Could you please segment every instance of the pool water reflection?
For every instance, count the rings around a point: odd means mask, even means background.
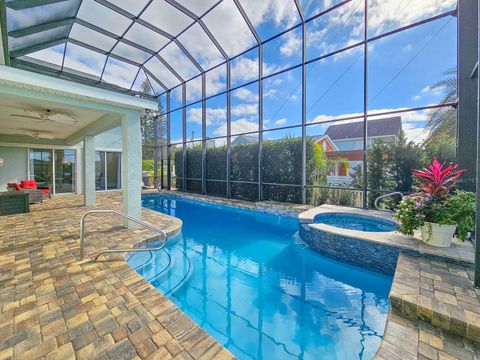
[[[148,279],[205,330],[240,359],[369,359],[375,354],[382,336],[389,307],[388,294],[392,281],[391,277],[338,262],[314,253],[300,243],[297,238],[298,220],[252,211],[176,198],[145,196],[143,206],[183,219],[183,231],[170,242],[167,253],[157,252],[150,261],[145,254],[133,255],[128,262],[141,274]]]

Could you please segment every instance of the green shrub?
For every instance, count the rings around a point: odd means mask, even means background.
[[[147,159],[149,160],[142,160],[142,171],[153,171],[154,169],[154,161],[151,159]]]
[[[263,165],[262,170],[264,178],[264,183],[289,184],[301,185],[302,163],[302,142],[300,138],[286,138],[274,141],[265,141],[263,145]],[[254,201],[258,199],[258,161],[259,149],[258,144],[234,145],[231,150],[231,167],[232,197]],[[327,166],[330,166],[322,148],[311,139],[307,139],[307,185],[324,185],[328,171]],[[226,180],[227,148],[224,146],[206,149],[206,178],[218,180]],[[301,202],[301,187],[294,186],[263,185],[264,200],[271,200],[297,203]],[[187,149],[186,156],[187,179],[195,178],[199,180],[202,176],[202,147],[198,145]],[[176,181],[178,190],[183,190],[183,151],[177,151],[174,155]],[[224,194],[224,186],[209,184],[207,180],[207,193],[214,195]],[[199,192],[201,188],[198,181],[187,180],[187,191]],[[240,183],[235,181],[253,182],[251,183]]]

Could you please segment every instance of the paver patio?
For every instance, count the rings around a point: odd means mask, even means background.
[[[87,221],[86,258],[79,262],[79,218],[88,208],[82,206],[83,196],[62,196],[32,207],[32,213],[0,217],[0,359],[131,359],[232,359],[232,355],[207,334],[165,297],[126,264],[124,260],[125,254],[114,256],[115,260],[93,262],[92,258],[100,250],[117,246],[130,247],[151,240],[157,234],[142,228],[128,229],[121,227],[122,220],[111,215],[92,216]],[[180,220],[143,208],[143,219],[163,229],[170,235],[179,231],[181,226]],[[97,208],[108,208],[121,209],[121,193],[105,193],[98,195]]]

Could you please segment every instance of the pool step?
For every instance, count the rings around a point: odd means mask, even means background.
[[[187,282],[191,275],[193,269],[190,260],[183,250],[178,247],[174,247],[167,250],[171,256],[173,265],[169,267],[168,271],[161,274],[161,276],[151,280],[152,285],[163,292],[166,295],[171,294],[178,290]]]
[[[172,246],[156,252],[151,257],[149,253],[138,253],[134,255],[129,259],[129,263],[134,269],[154,286],[166,295],[172,294],[188,282],[193,272],[193,268],[189,258],[182,249],[177,246]]]
[[[150,253],[138,253],[133,256],[129,261],[132,267],[132,262],[137,263],[141,261],[142,259],[147,258],[141,265],[134,268],[141,276],[148,280],[156,275],[160,272],[166,272],[171,265],[171,255],[166,251],[161,250],[156,252],[152,252],[150,257]]]

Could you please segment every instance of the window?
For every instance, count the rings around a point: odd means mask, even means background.
[[[96,190],[108,190],[121,189],[121,152],[111,152],[97,151],[95,154],[95,174]]]

